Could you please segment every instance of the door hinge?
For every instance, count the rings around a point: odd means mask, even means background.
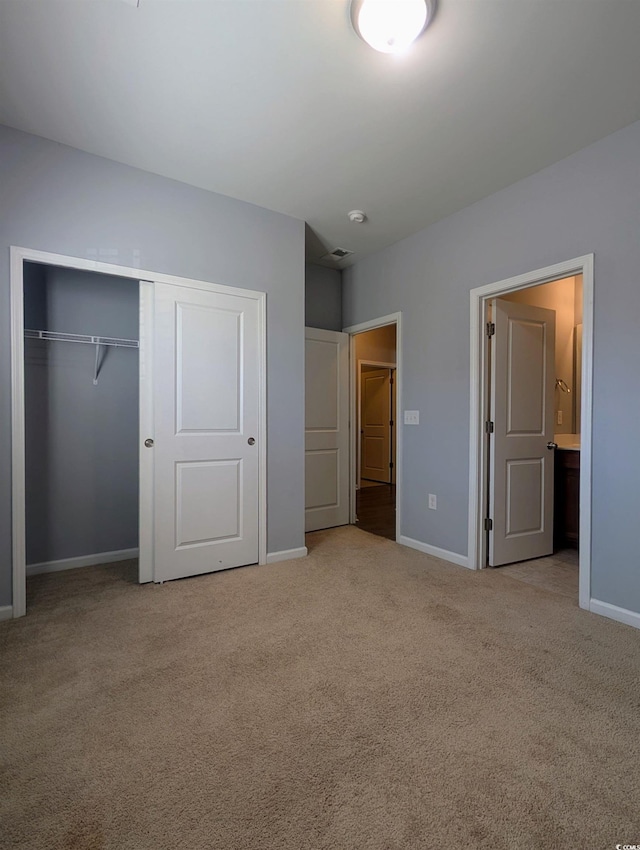
[[[394,466],[393,462],[392,461],[391,463],[390,461],[389,466],[392,470]]]
[[[493,527],[493,523],[492,519],[489,518],[485,518],[484,523],[484,530],[487,531],[492,531]]]
[[[392,376],[390,379],[390,384],[394,384],[394,379]]]
[[[488,419],[485,423],[485,432],[488,434],[494,433],[494,422]]]
[[[487,322],[486,328],[486,332],[488,337],[492,337],[495,333],[495,323],[493,322]]]
[[[393,427],[393,420],[390,420],[390,427]]]

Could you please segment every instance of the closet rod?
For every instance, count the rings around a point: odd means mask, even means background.
[[[40,330],[25,329],[24,334],[26,338],[53,341],[59,341],[109,346],[118,347],[139,348],[139,340],[86,335],[65,333]]]

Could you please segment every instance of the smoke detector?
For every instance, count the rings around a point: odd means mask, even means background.
[[[356,223],[363,223],[366,221],[367,217],[364,211],[360,210],[353,210],[348,213],[348,217],[351,222]]]

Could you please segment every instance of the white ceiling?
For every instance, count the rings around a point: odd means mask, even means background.
[[[401,58],[375,53],[356,37],[349,23],[348,0],[140,0],[139,8],[123,0],[0,0],[0,122],[118,161],[303,219],[308,223],[308,255],[311,260],[337,245],[354,251],[353,260],[386,246],[640,118],[640,0],[440,0],[434,21],[409,54]],[[363,225],[349,223],[346,213],[355,207],[366,211],[370,219]]]

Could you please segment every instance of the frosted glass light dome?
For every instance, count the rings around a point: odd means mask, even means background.
[[[432,18],[436,0],[352,0],[351,9],[352,22],[357,34],[375,50],[386,53],[404,53],[426,27]]]

